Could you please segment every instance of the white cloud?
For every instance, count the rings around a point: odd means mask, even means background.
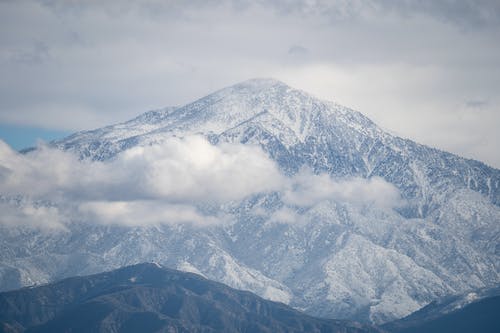
[[[251,146],[229,144],[213,145],[201,137],[196,136],[183,139],[172,138],[160,145],[148,147],[138,147],[130,149],[119,155],[117,159],[109,165],[113,168],[125,170],[141,184],[143,194],[173,201],[209,201],[222,202],[241,199],[252,193],[271,191],[277,188],[282,182],[282,177],[275,163],[259,148]]]
[[[3,194],[16,195],[22,195],[35,198],[40,197],[48,199],[52,199],[62,193],[67,194],[73,183],[77,181],[86,182],[89,177],[89,173],[92,168],[88,168],[88,163],[80,163],[75,156],[61,151],[43,146],[27,155],[23,155],[14,151],[6,144],[0,140],[0,177],[1,191]]]
[[[78,200],[111,200],[122,201],[142,199],[159,199],[182,202],[195,201],[218,202],[238,200],[252,193],[274,190],[283,182],[276,164],[259,148],[251,146],[224,144],[214,146],[200,136],[182,138],[172,138],[159,145],[132,148],[118,155],[115,159],[105,162],[80,161],[71,154],[42,145],[35,151],[25,155],[14,152],[4,142],[0,143],[0,172],[2,192],[58,200],[63,197]]]
[[[114,159],[103,162],[80,161],[70,153],[43,146],[27,154],[18,154],[0,140],[0,196],[6,198],[2,204],[4,212],[0,223],[7,225],[20,225],[61,226],[72,221],[83,221],[107,224],[144,225],[187,223],[199,226],[207,226],[229,222],[232,218],[220,207],[230,202],[237,202],[253,194],[271,192],[281,192],[286,206],[269,217],[271,222],[291,223],[299,221],[302,217],[296,211],[296,207],[310,207],[326,200],[339,200],[361,205],[375,205],[385,209],[390,209],[399,203],[399,192],[390,184],[379,178],[336,181],[326,174],[316,175],[306,169],[291,177],[283,176],[277,166],[259,147],[246,145],[225,143],[216,146],[199,136],[181,138],[172,137],[161,144],[135,147],[118,154]],[[7,198],[23,198],[19,205]],[[50,207],[41,203],[50,203]]]
[[[396,187],[379,177],[375,177],[368,179],[358,178],[354,178],[346,180],[334,180],[327,174],[314,175],[308,170],[303,170],[293,177],[287,190],[285,190],[283,199],[286,204],[304,207],[312,206],[326,200],[334,200],[347,202],[358,205],[374,205],[383,208],[393,208],[399,206],[402,202],[399,191]]]
[[[194,206],[177,204],[171,204],[167,202],[156,200],[150,200],[146,201],[111,201],[85,202],[78,206],[78,212],[83,214],[82,220],[106,224],[113,224],[129,226],[145,226],[165,224],[172,224],[183,223],[203,227],[219,224],[218,225],[228,222],[228,217],[223,214],[215,215],[209,215],[201,213]]]
[[[30,153],[23,155],[13,151],[4,143],[0,141],[0,194],[6,197],[20,196],[29,200],[45,200],[78,212],[86,214],[87,220],[104,223],[115,223],[129,225],[146,225],[162,223],[192,223],[198,225],[210,225],[227,221],[223,215],[200,213],[196,207],[201,204],[216,206],[227,202],[240,200],[251,194],[272,191],[281,188],[285,178],[280,173],[275,163],[258,147],[230,144],[212,145],[202,137],[194,136],[185,138],[172,138],[159,145],[132,148],[118,155],[115,159],[105,162],[80,161],[70,153],[42,146]],[[52,208],[31,208],[11,205],[1,221],[11,225],[19,222],[25,218],[28,225],[37,217],[44,221],[53,217],[55,225],[60,222]]]
[[[286,206],[284,206],[272,213],[269,219],[268,218],[268,223],[292,224],[297,225],[304,225],[308,222],[306,218],[303,214],[299,214],[296,210]]]
[[[0,225],[4,225],[9,227],[26,226],[34,228],[49,229],[66,230],[64,223],[65,218],[61,213],[57,207],[49,206],[37,205],[31,202],[0,202],[0,209],[1,213],[0,218]]]
[[[284,205],[269,216],[268,223],[290,224],[303,226],[316,220],[318,216],[313,212],[319,209],[319,211],[328,210],[337,203],[350,205],[353,209],[374,208],[381,210],[389,210],[403,206],[405,202],[401,197],[399,190],[392,184],[379,177],[374,177],[367,179],[354,177],[349,179],[336,180],[327,174],[313,174],[310,169],[304,168],[299,173],[288,179],[282,190],[282,200]],[[255,215],[266,216],[265,212],[261,209],[256,209]]]

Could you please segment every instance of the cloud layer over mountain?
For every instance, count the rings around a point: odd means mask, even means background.
[[[221,205],[240,200],[254,194],[276,191],[282,193],[286,205],[292,207],[311,207],[325,200],[336,200],[362,205],[366,204],[389,208],[400,204],[400,196],[396,188],[380,178],[366,179],[357,178],[338,181],[325,174],[316,175],[305,169],[293,177],[283,176],[275,163],[257,146],[225,143],[215,146],[200,136],[181,138],[170,138],[161,144],[135,147],[121,153],[114,159],[104,162],[81,161],[70,153],[43,146],[27,154],[18,154],[0,140],[0,186],[3,197],[1,223],[8,225],[22,225],[60,227],[71,221],[79,221],[131,225],[151,225],[163,223],[191,223],[200,226],[231,222],[231,217],[220,210]],[[286,207],[274,218],[279,222],[289,223],[298,219],[298,215],[291,215],[292,210]]]

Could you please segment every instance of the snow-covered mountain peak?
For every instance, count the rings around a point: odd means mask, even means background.
[[[362,114],[334,103],[321,100],[273,79],[253,79],[219,90],[190,104],[147,112],[127,122],[76,134],[53,143],[54,147],[73,152],[82,158],[112,163],[123,152],[133,147],[165,143],[173,137],[203,136],[213,144],[228,143],[257,145],[278,165],[284,176],[296,177],[303,168],[312,170],[311,185],[318,175],[337,184],[354,184],[341,187],[347,192],[358,193],[356,182],[369,182],[378,177],[396,187],[405,204],[395,210],[347,203],[335,196],[308,207],[297,207],[286,199],[285,193],[259,194],[213,211],[231,217],[233,224],[203,229],[166,224],[160,228],[130,228],[68,224],[69,232],[50,235],[42,242],[35,230],[22,235],[6,227],[0,230],[0,245],[6,244],[0,263],[0,285],[6,288],[51,280],[62,276],[93,272],[139,261],[154,261],[166,266],[188,269],[237,288],[252,290],[262,296],[282,301],[317,315],[382,322],[403,316],[446,294],[494,286],[500,281],[498,251],[500,211],[500,170],[410,141],[393,136],[383,131]],[[382,197],[388,196],[383,187],[375,187],[375,195]]]
[[[329,129],[339,132],[350,130],[361,131],[371,136],[383,134],[381,130],[372,122],[361,114],[332,102],[323,101],[305,92],[291,87],[279,81],[272,79],[252,79],[222,89],[175,110],[166,116],[171,119],[157,129],[155,133],[164,132],[173,132],[177,135],[196,133],[208,135],[212,134],[219,135],[239,127],[257,126],[272,135],[282,136],[286,146],[299,142],[304,142],[306,138],[312,134],[317,135]]]
[[[236,84],[232,85],[232,87],[236,87],[241,88],[245,87],[248,89],[267,89],[273,87],[277,87],[281,86],[282,87],[289,88],[285,83],[281,81],[274,78],[269,77],[261,78],[263,77],[259,78],[254,78],[246,80]]]
[[[183,137],[195,134],[206,136],[212,143],[223,142],[248,143],[260,145],[288,173],[294,173],[306,164],[318,173],[326,172],[338,177],[353,176],[371,177],[379,176],[396,185],[407,199],[418,199],[408,216],[424,216],[440,205],[445,196],[429,190],[429,186],[436,187],[452,184],[461,188],[468,188],[486,195],[496,204],[500,204],[500,195],[498,179],[500,172],[474,161],[470,161],[393,136],[380,128],[369,119],[360,113],[332,102],[325,101],[273,79],[251,79],[219,90],[184,106],[168,108],[147,112],[130,121],[96,130],[81,132],[53,143],[57,147],[77,153],[81,158],[99,160],[107,159],[130,147],[159,143],[173,136]]]
[[[79,132],[54,144],[70,151],[74,146],[102,144],[103,140],[116,142],[122,140],[134,138],[133,141],[148,144],[160,141],[166,136],[183,136],[195,134],[218,136],[227,134],[234,138],[240,137],[251,128],[268,136],[274,136],[287,148],[299,143],[304,143],[308,137],[328,137],[332,132],[347,138],[363,136],[382,137],[386,134],[367,118],[360,113],[335,103],[321,100],[306,92],[293,88],[278,80],[265,78],[245,81],[219,90],[184,106],[164,108],[147,112],[129,121],[95,130]],[[97,158],[83,153],[83,157]],[[110,151],[106,156],[116,153]]]
[[[126,125],[131,126],[135,124],[139,125],[142,124],[149,124],[151,125],[158,124],[165,120],[177,107],[165,107],[165,108],[154,110],[148,111],[125,123]]]

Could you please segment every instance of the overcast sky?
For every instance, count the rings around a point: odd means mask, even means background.
[[[500,167],[500,130],[500,1],[340,1],[187,1],[98,1],[0,1],[0,128],[23,126],[61,131],[89,129],[128,119],[147,110],[173,105],[182,105],[222,87],[254,77],[273,77],[318,96],[358,110],[392,133]]]

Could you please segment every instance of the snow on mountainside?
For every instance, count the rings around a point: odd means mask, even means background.
[[[385,133],[362,114],[331,102],[325,102],[273,79],[254,79],[223,89],[188,105],[148,112],[128,122],[91,131],[80,132],[51,144],[60,149],[73,152],[85,160],[108,161],[131,147],[155,145],[175,136],[204,135],[212,144],[237,143],[258,145],[277,163],[285,175],[297,175],[306,165],[317,174],[327,173],[336,180],[381,177],[398,188],[405,202],[396,208],[358,205],[331,197],[309,206],[287,202],[284,193],[262,193],[216,208],[233,215],[232,223],[203,228],[187,225],[165,225],[150,227],[103,226],[84,223],[69,223],[67,232],[42,232],[27,228],[1,228],[0,278],[2,289],[44,282],[71,275],[91,273],[144,261],[155,261],[167,266],[190,270],[237,288],[250,290],[269,299],[278,300],[315,315],[337,318],[346,318],[380,323],[403,317],[442,296],[497,285],[500,281],[499,271],[500,201],[500,170]],[[293,214],[302,223],[289,223],[283,215]]]
[[[365,177],[380,176],[399,187],[407,198],[417,198],[415,214],[424,216],[441,200],[433,190],[455,186],[468,188],[488,196],[495,205],[500,204],[500,171],[473,160],[469,160],[396,137],[384,132],[371,121],[360,113],[331,102],[319,100],[306,93],[289,87],[278,81],[270,79],[254,79],[221,90],[197,101],[182,107],[151,111],[128,122],[92,131],[80,132],[54,143],[59,148],[76,152],[83,158],[105,160],[132,146],[157,143],[174,135],[204,134],[214,142],[225,141],[260,144],[288,172],[295,172],[304,165],[309,165],[317,172],[328,172],[336,176],[361,176]]]

